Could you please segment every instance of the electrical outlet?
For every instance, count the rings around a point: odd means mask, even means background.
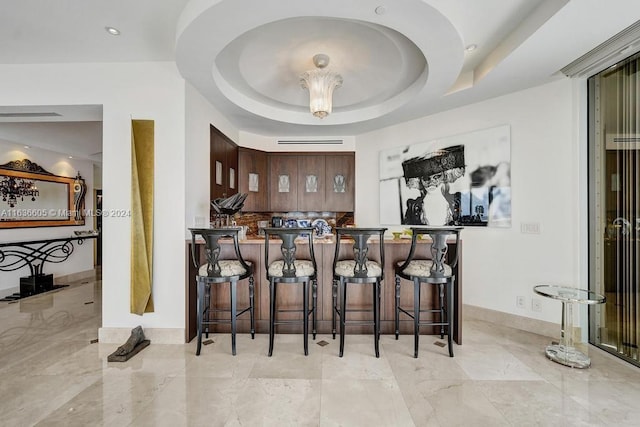
[[[517,296],[516,299],[516,304],[517,308],[524,309],[526,304],[525,297],[523,296]]]
[[[537,312],[541,312],[542,310],[541,304],[541,300],[537,298],[532,298],[531,304],[532,310],[532,311]]]

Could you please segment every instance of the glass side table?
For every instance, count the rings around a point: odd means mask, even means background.
[[[591,305],[604,303],[606,299],[605,297],[589,290],[556,285],[549,285],[541,284],[533,287],[535,293],[548,298],[559,300],[562,302],[562,310],[561,339],[559,344],[552,344],[546,347],[546,356],[551,360],[564,365],[576,368],[588,368],[591,363],[590,358],[578,350],[573,345],[573,303],[586,304]]]

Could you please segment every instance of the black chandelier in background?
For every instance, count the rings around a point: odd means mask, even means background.
[[[18,178],[11,176],[1,176],[0,183],[0,193],[2,196],[2,201],[7,202],[11,208],[14,208],[18,200],[24,201],[24,197],[30,197],[33,202],[38,195],[39,197],[39,192],[34,182],[23,178]]]

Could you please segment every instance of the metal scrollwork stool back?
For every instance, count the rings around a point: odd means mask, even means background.
[[[313,340],[316,336],[317,324],[317,267],[314,254],[312,237],[313,227],[282,228],[269,227],[264,228],[265,236],[265,264],[267,268],[266,276],[269,283],[270,299],[269,350],[267,355],[272,357],[276,325],[282,324],[303,323],[304,354],[308,356],[308,349],[309,315],[312,314],[312,328]],[[303,302],[302,310],[296,309],[277,309],[277,288],[280,283],[297,284],[302,284]],[[280,248],[282,259],[278,260],[271,260],[277,256],[270,256],[269,249],[269,236],[278,236],[282,242]],[[308,244],[309,255],[308,259],[301,259],[296,256],[298,247],[295,240],[301,235],[300,239]],[[294,320],[276,319],[276,314],[282,312],[302,312],[302,320]],[[310,288],[312,293],[312,308],[309,310],[309,292]]]
[[[238,240],[239,227],[231,228],[191,228],[192,242],[191,246],[193,263],[198,271],[196,278],[197,288],[197,344],[196,355],[200,355],[203,331],[208,338],[209,331],[208,326],[214,324],[231,324],[232,354],[236,356],[236,325],[237,317],[249,311],[250,315],[250,330],[252,340],[255,334],[254,299],[254,268],[252,263],[243,259],[240,250]],[[230,309],[211,308],[211,285],[219,285],[219,284],[229,283],[230,289]],[[238,311],[237,306],[237,286],[238,282],[248,277],[249,295],[249,306]],[[221,259],[221,244],[219,240],[223,238],[232,238],[235,252],[235,259]],[[200,266],[196,240],[199,236],[205,240],[206,263]],[[211,312],[230,312],[230,319],[211,318]]]
[[[381,294],[381,283],[384,277],[384,244],[383,239],[386,228],[336,228],[336,244],[333,265],[333,299],[332,322],[332,332],[334,340],[336,335],[336,316],[340,317],[340,345],[339,356],[342,357],[344,352],[345,328],[346,324],[363,325],[374,325],[374,342],[375,356],[379,358],[380,316]],[[347,287],[348,283],[359,284],[372,284],[373,292],[373,321],[346,320],[347,312],[361,312],[370,310],[352,309],[347,309]],[[340,253],[341,239],[346,237],[353,239],[353,257],[345,259]],[[369,238],[378,236],[379,252],[379,262],[368,259],[369,245]],[[338,298],[340,302],[338,307]]]
[[[419,330],[421,325],[430,326],[440,326],[440,335],[443,339],[446,327],[449,355],[453,357],[452,335],[455,316],[454,307],[454,288],[455,276],[452,271],[456,267],[459,254],[460,233],[463,227],[459,226],[435,226],[431,227],[411,227],[412,233],[412,241],[410,251],[406,260],[397,263],[395,269],[396,290],[395,295],[395,330],[396,340],[399,336],[399,317],[402,312],[414,320],[414,357],[418,358]],[[437,285],[438,289],[437,307],[429,309],[420,309],[421,283]],[[412,281],[414,286],[414,293],[413,310],[402,308],[400,304],[400,293],[401,279]],[[431,236],[432,242],[430,249],[431,253],[431,259],[415,259],[418,238],[424,235]],[[447,239],[451,235],[455,236],[455,243],[456,251],[450,264],[446,264],[448,246]],[[420,313],[434,313],[434,320],[420,321]]]

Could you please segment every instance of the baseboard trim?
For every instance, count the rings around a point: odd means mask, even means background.
[[[184,344],[185,331],[184,328],[143,328],[146,339],[150,340],[152,344]],[[129,327],[121,328],[103,327],[98,329],[98,338],[100,343],[115,344],[124,344],[129,337],[133,328]]]
[[[550,337],[559,338],[560,334],[560,324],[545,321],[493,310],[481,307],[463,304],[463,319],[476,319],[511,327],[517,329]]]
[[[54,284],[67,284],[72,282],[79,281],[85,279],[97,279],[97,269],[93,269],[69,274],[60,276],[54,276]]]

